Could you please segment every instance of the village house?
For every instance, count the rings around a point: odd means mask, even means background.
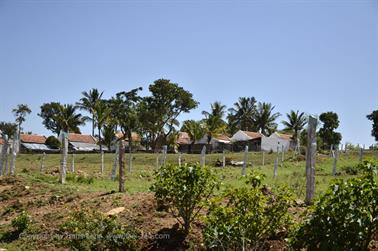
[[[69,150],[77,152],[98,152],[100,151],[100,147],[97,143],[97,142],[96,138],[90,135],[81,134],[73,133],[68,133]],[[103,151],[107,151],[109,149],[105,146],[103,146]]]
[[[133,151],[142,151],[146,149],[141,145],[141,137],[138,133],[134,132],[131,133],[132,145]],[[116,141],[123,137],[123,133],[119,131],[115,133],[115,139],[112,144],[111,147],[111,151],[115,151],[116,149]],[[125,139],[125,150],[128,151],[129,147],[129,140],[127,136]]]
[[[231,150],[232,146],[231,139],[226,135],[221,135],[213,136],[211,139],[209,145],[208,142],[208,137],[206,134],[203,138],[195,142],[196,149],[197,147],[200,152],[205,144],[207,147],[207,152],[221,152],[224,150]]]
[[[244,131],[240,130],[234,134],[231,138],[231,142],[233,143],[232,148],[233,151],[242,151],[244,150],[246,145],[248,145],[249,151],[260,151],[261,149],[262,138],[266,136],[258,132]]]
[[[46,137],[42,135],[28,134],[20,134],[20,152],[28,153],[29,152],[50,152],[57,151],[53,149],[46,145]]]
[[[267,137],[262,137],[262,141],[261,148],[262,151],[270,152],[271,151],[275,152],[280,151],[287,151],[295,148],[295,143],[293,139],[292,140],[292,135],[284,134],[276,132]]]

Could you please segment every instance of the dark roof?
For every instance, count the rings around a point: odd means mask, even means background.
[[[262,136],[262,134],[258,132],[244,131],[243,132],[252,139],[254,139],[261,138]]]

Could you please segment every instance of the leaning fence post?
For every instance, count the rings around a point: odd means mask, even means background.
[[[246,174],[246,170],[248,158],[248,145],[246,145],[245,148],[244,154],[244,158],[242,170],[242,176],[245,176]]]
[[[44,172],[45,167],[44,163],[46,154],[47,153],[43,152],[41,160],[40,168],[40,172]]]
[[[72,153],[71,168],[71,172],[75,172],[75,155],[73,151]]]
[[[332,151],[333,161],[333,168],[332,175],[335,176],[336,176],[337,166],[338,151],[337,149]]]
[[[225,154],[225,150],[223,150],[222,155],[222,167],[225,168],[226,162]]]
[[[306,158],[306,199],[305,199],[307,204],[311,204],[314,196],[315,190],[315,170],[316,148],[316,133],[317,119],[311,116],[310,115],[308,122],[308,131],[307,136],[308,140]]]
[[[206,145],[204,145],[201,152],[201,166],[204,167],[206,163]]]

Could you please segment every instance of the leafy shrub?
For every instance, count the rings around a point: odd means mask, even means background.
[[[74,211],[70,216],[68,220],[60,226],[60,230],[64,233],[65,238],[64,239],[65,243],[73,250],[134,250],[137,248],[136,241],[139,235],[135,229],[130,226],[123,225],[117,222],[115,216],[107,216],[95,211],[85,210],[81,210],[79,211]]]
[[[151,186],[151,191],[155,192],[155,198],[160,201],[164,202],[183,227],[186,235],[189,231],[191,222],[197,217],[205,202],[213,193],[214,189],[218,188],[218,183],[209,168],[201,166],[197,164],[192,165],[186,164],[181,166],[169,165],[164,166],[155,172],[155,183]]]
[[[57,138],[53,136],[49,136],[46,140],[46,145],[54,149],[59,149],[61,147],[61,143],[60,142]]]
[[[375,167],[372,162],[365,161],[364,166],[365,173],[360,177],[353,178],[346,181],[338,180],[331,184],[327,191],[314,206],[308,217],[298,228],[291,238],[291,246],[296,250],[303,248],[310,250],[366,250],[373,235],[377,231],[378,225],[378,185],[375,179],[373,170]]]
[[[22,233],[30,228],[31,222],[31,218],[26,211],[22,211],[22,213],[12,220],[11,224],[14,229],[14,233],[18,234]]]
[[[288,213],[288,209],[292,201],[292,197],[287,191],[287,189],[278,189],[273,193],[266,187],[261,184],[265,176],[253,174],[248,177],[246,184],[251,185],[235,189],[230,189],[223,193],[221,197],[214,199],[211,203],[206,219],[203,234],[207,248],[218,250],[253,250],[262,247],[264,242],[271,237],[288,227],[291,221]]]
[[[341,168],[344,172],[350,175],[356,175],[360,173],[368,172],[372,170],[374,171],[378,165],[374,161],[370,160],[365,160],[361,163],[359,163],[355,165],[351,165],[345,166]]]
[[[86,184],[92,184],[94,182],[94,178],[92,177],[87,177],[82,175],[68,174],[67,175],[66,180],[69,181],[77,183]]]

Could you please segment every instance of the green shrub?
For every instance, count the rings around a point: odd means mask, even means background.
[[[19,234],[20,234],[26,231],[30,228],[31,224],[31,218],[26,211],[22,211],[22,213],[12,220],[11,224],[14,229],[14,233]]]
[[[127,225],[123,225],[117,222],[115,216],[107,216],[96,211],[84,210],[79,210],[72,213],[67,221],[60,226],[60,229],[65,236],[64,241],[72,250],[133,250],[137,249],[136,240],[140,234],[132,227]]]
[[[370,170],[370,169],[374,171],[378,165],[372,160],[365,160],[361,163],[359,163],[355,165],[348,165],[341,168],[341,170],[350,175],[356,175],[362,173],[369,172]]]
[[[265,241],[272,237],[280,231],[286,231],[290,224],[291,220],[288,209],[292,201],[292,198],[285,188],[280,188],[273,192],[262,184],[264,176],[253,174],[248,177],[246,184],[251,185],[240,188],[227,190],[218,198],[212,200],[205,222],[205,226],[203,233],[205,244],[208,249],[223,250],[254,250],[262,247]]]
[[[46,143],[45,144],[50,147],[54,149],[59,149],[61,147],[61,143],[60,142],[57,138],[53,136],[49,136],[46,140]]]
[[[374,171],[375,167],[372,162],[365,161],[363,169],[365,174],[360,177],[353,178],[346,181],[340,180],[336,180],[330,186],[327,191],[314,206],[310,212],[308,217],[298,228],[291,238],[291,246],[296,250],[303,248],[310,250],[366,250],[373,235],[377,231],[378,225],[378,186],[377,182],[374,178]]]
[[[218,184],[215,177],[212,173],[209,168],[201,166],[197,164],[192,165],[186,164],[181,166],[169,165],[164,166],[155,172],[155,183],[151,186],[151,191],[155,192],[155,198],[159,201],[163,202],[177,219],[184,229],[186,235],[189,231],[191,222],[197,217],[206,200],[213,194],[214,189],[218,188]]]

